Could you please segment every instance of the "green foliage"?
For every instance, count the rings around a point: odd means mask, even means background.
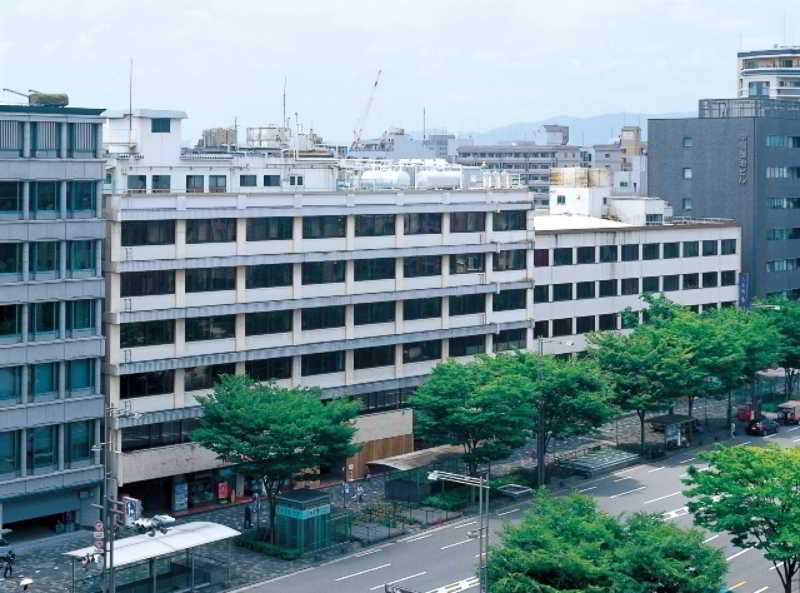
[[[689,476],[684,482],[691,487],[683,493],[691,499],[688,505],[697,524],[715,531],[728,531],[735,545],[743,548],[752,547],[763,551],[766,558],[774,563],[786,593],[791,592],[791,582],[800,567],[800,449],[771,447],[766,448],[748,447],[720,447],[702,455],[709,463],[708,471],[700,471],[694,467],[689,468]]]
[[[491,489],[495,490],[500,487],[509,484],[515,484],[532,488],[536,488],[538,483],[537,475],[535,470],[526,468],[518,468],[506,475],[493,478],[488,482]]]
[[[468,487],[448,489],[441,493],[426,497],[422,502],[423,505],[450,511],[462,509],[469,505],[472,499],[472,489]]]
[[[505,526],[499,545],[493,548],[489,557],[489,580],[493,593],[717,593],[725,571],[725,564],[720,551],[702,543],[704,535],[697,529],[684,530],[665,522],[656,515],[638,514],[619,519],[598,511],[592,499],[578,495],[555,497],[539,494],[521,524]]]
[[[263,481],[270,506],[270,524],[274,535],[275,499],[282,488],[294,479],[315,468],[342,460],[355,454],[359,448],[351,443],[355,430],[353,423],[359,404],[337,401],[322,405],[317,391],[301,389],[284,389],[271,384],[259,384],[245,376],[223,376],[211,395],[197,397],[203,409],[200,427],[192,432],[192,439],[213,452],[222,460],[238,465],[241,472]]]
[[[289,561],[299,559],[302,553],[296,549],[287,549],[264,541],[264,535],[263,530],[252,529],[244,532],[239,536],[234,539],[234,544],[241,547],[269,556]]]
[[[800,302],[786,299],[769,299],[766,304],[770,307],[755,309],[767,318],[772,326],[776,328],[782,337],[779,353],[778,364],[784,369],[786,393],[790,394],[794,391],[795,382],[800,372]]]

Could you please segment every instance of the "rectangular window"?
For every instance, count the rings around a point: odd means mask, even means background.
[[[684,136],[682,140],[682,144],[683,148],[692,148],[694,145],[694,141],[692,137],[688,136]]]
[[[394,322],[396,309],[394,301],[384,301],[386,302],[366,303],[358,304],[354,305],[354,325],[365,325],[369,324]]]
[[[121,224],[121,238],[123,247],[136,246],[159,245],[175,244],[175,221],[171,220],[159,221],[151,220],[149,221],[123,221]]]
[[[404,277],[408,278],[430,276],[441,275],[442,256],[416,256],[414,257],[405,257],[403,261]]]
[[[230,290],[235,290],[236,286],[236,267],[222,267],[220,268],[209,268],[187,269],[185,274],[186,293],[217,291]]]
[[[526,348],[527,344],[526,328],[519,328],[517,329],[502,330],[493,336],[493,346],[495,352],[500,352],[512,350],[522,350]]]
[[[598,331],[610,331],[618,329],[617,314],[615,313],[611,313],[609,314],[602,314],[598,316]]]
[[[29,317],[29,331],[34,339],[43,339],[47,340],[54,339],[59,330],[59,302],[37,302],[28,305]]]
[[[693,203],[692,199],[688,198],[683,198],[682,201],[682,209],[688,211],[694,210],[693,209]]]
[[[424,341],[403,344],[403,362],[406,364],[441,359],[442,353],[440,340]]]
[[[7,431],[5,432],[0,432],[0,475],[14,475],[18,474],[20,467],[20,431]],[[0,140],[2,135],[2,128],[0,128]],[[6,122],[0,122],[1,124]]]
[[[485,295],[481,293],[479,294],[469,294],[449,297],[449,315],[454,316],[485,313]]]
[[[222,175],[209,175],[209,193],[226,193],[226,176]]]
[[[395,234],[395,215],[391,214],[378,214],[374,215],[355,215],[355,236],[389,236]]]
[[[162,174],[160,175],[153,175],[151,181],[151,188],[153,193],[166,193],[170,192],[171,188],[171,176]]]
[[[534,327],[534,339],[545,337],[549,337],[549,320],[541,320],[535,322]]]
[[[251,313],[247,313],[245,317],[245,331],[246,335],[259,335],[291,332],[293,325],[293,313],[290,309],[285,311],[272,311]]]
[[[64,447],[65,465],[70,468],[74,468],[91,463],[92,455],[91,449],[94,439],[94,422],[90,420],[88,421],[74,422],[64,426],[64,432],[65,442]]]
[[[186,175],[186,193],[202,193],[205,191],[204,186],[204,175]]]
[[[146,175],[138,175],[128,174],[127,177],[127,187],[128,193],[146,193]]]
[[[662,277],[663,292],[675,291],[679,290],[679,275],[667,275]]]
[[[562,283],[560,284],[554,284],[552,288],[553,288],[553,296],[552,298],[554,302],[572,300],[572,283]]]
[[[695,257],[699,256],[699,241],[684,241],[682,244],[682,253],[683,257]]]
[[[122,375],[120,377],[120,398],[125,399],[165,394],[174,392],[174,370],[168,370]]]
[[[475,335],[473,336],[466,336],[454,338],[450,338],[449,343],[449,356],[453,357],[470,356],[480,354],[485,352],[485,335]]]
[[[278,287],[281,286],[291,286],[293,282],[293,264],[287,263],[285,264],[264,264],[249,266],[245,268],[246,289]]]
[[[686,167],[682,168],[682,173],[683,179],[688,180],[693,178],[693,172],[692,168]]]
[[[235,315],[223,315],[219,316],[199,317],[186,319],[185,324],[185,337],[186,341],[197,341],[235,338]]]
[[[485,232],[485,212],[455,212],[450,214],[450,233],[464,233]]]
[[[713,256],[718,254],[718,240],[702,240],[702,256]]]
[[[702,284],[703,288],[717,287],[718,283],[718,273],[714,271],[710,272],[704,272],[702,275]]]
[[[345,261],[325,261],[323,262],[307,262],[302,264],[302,284],[307,285],[313,284],[334,283],[342,283],[345,279]]]
[[[174,328],[175,324],[174,320],[159,320],[155,321],[151,321],[128,323],[124,323],[120,325],[120,348],[127,348],[168,344],[174,343]]]
[[[441,309],[442,305],[441,298],[436,297],[431,298],[413,299],[403,301],[403,317],[405,321],[421,319],[441,317]]]
[[[71,338],[76,336],[76,335],[90,331],[94,331],[96,326],[95,321],[95,301],[92,299],[81,299],[83,300],[68,301],[65,303],[66,307],[65,315],[66,319],[66,329]]]
[[[303,331],[315,330],[339,327],[344,327],[345,323],[345,305],[339,305],[337,306],[332,306],[308,308],[302,309],[301,314]]]
[[[29,204],[31,217],[39,219],[48,218],[58,218],[60,213],[60,201],[59,182],[53,181],[46,181],[42,182],[31,182],[29,185]]]
[[[239,183],[240,187],[257,187],[257,175],[239,175]]]
[[[290,379],[292,375],[292,357],[279,357],[275,358],[247,361],[245,364],[245,371],[248,376],[257,381],[272,381],[284,379]]]
[[[680,243],[676,242],[669,242],[663,244],[663,259],[669,259],[678,258],[680,255]]]
[[[94,366],[96,362],[94,359],[80,359],[68,361],[66,365],[66,390],[73,396],[94,391],[94,382]]]
[[[390,366],[395,364],[395,345],[385,345],[387,346],[370,347],[366,348],[354,349],[354,369],[358,370],[363,369]]]
[[[69,156],[72,158],[93,158],[97,145],[97,133],[98,125],[90,123],[68,123]]]
[[[269,217],[267,218],[251,218],[247,219],[246,234],[246,241],[252,241],[285,240],[289,240],[293,238],[293,219],[290,217]]]
[[[33,242],[29,244],[30,253],[29,268],[32,279],[43,278],[52,278],[58,275],[60,264],[60,243],[56,241],[45,241],[41,242]]]
[[[700,287],[699,282],[699,274],[695,273],[690,274],[683,274],[682,286],[683,290],[693,289],[697,289]]]
[[[0,121],[0,155],[4,158],[14,158],[22,156],[24,132],[23,122],[19,121]]]
[[[643,260],[655,260],[659,259],[660,255],[660,243],[647,243],[642,246],[643,254]]]
[[[622,256],[622,261],[635,261],[639,260],[639,244],[626,244],[622,246],[621,254]]]
[[[229,242],[236,242],[236,227],[237,223],[236,219],[188,219],[186,222],[186,243],[191,244]]]
[[[301,359],[301,368],[302,376],[308,376],[339,372],[343,372],[345,364],[345,353],[342,351],[333,352],[303,355]]]
[[[480,273],[485,271],[484,264],[485,258],[483,253],[467,253],[463,254],[449,255],[450,267],[450,274]]]
[[[95,254],[96,244],[96,240],[84,240],[80,241],[71,241],[67,242],[67,269],[70,276],[87,275],[95,275],[96,271],[96,258]]]
[[[618,281],[615,279],[608,280],[599,280],[599,297],[607,297],[618,296]]]
[[[576,299],[586,299],[595,298],[595,281],[584,281],[576,283]]]
[[[21,315],[23,309],[21,305],[0,305],[0,337],[3,341],[18,340],[22,331],[22,322]]]
[[[442,231],[442,213],[420,213],[416,214],[404,214],[404,234],[408,235],[423,234],[440,234]]]
[[[625,278],[621,280],[621,295],[634,295],[639,293],[639,278]]]
[[[57,458],[57,425],[47,426],[27,429],[27,468],[30,473],[35,474],[48,473],[56,470]]]
[[[595,247],[577,247],[577,264],[591,264],[595,263],[596,259]]]
[[[573,263],[573,248],[555,248],[553,251],[553,266],[572,265]]]
[[[302,175],[290,175],[289,180],[289,185],[292,186],[300,186],[304,185],[304,179]]]
[[[263,175],[263,187],[280,187],[281,184],[280,179],[280,175]]]
[[[536,284],[534,287],[533,299],[535,304],[538,303],[545,303],[550,302],[550,294],[549,285],[544,285]]]
[[[527,266],[527,251],[523,249],[513,250],[501,251],[494,254],[493,269],[495,271],[524,270]]]
[[[721,272],[721,283],[720,281],[721,286],[732,286],[736,284],[736,270],[727,270]]]
[[[171,120],[168,118],[152,118],[151,121],[151,133],[169,133]]]
[[[22,381],[22,374],[24,367],[20,366],[5,366],[0,368],[0,407],[4,406],[13,405],[21,401]]]
[[[642,280],[642,291],[645,293],[655,293],[659,292],[660,278],[657,276],[651,276],[649,277],[644,277]]]
[[[0,217],[9,218],[19,218],[22,210],[22,182],[16,182],[0,181]],[[2,143],[2,129],[1,127],[4,122],[0,121],[0,143]],[[2,148],[0,148],[0,155],[3,154]]]
[[[600,246],[600,262],[603,263],[618,262],[618,257],[617,253],[618,249],[616,245],[608,245],[604,246]]]
[[[663,214],[646,214],[646,225],[650,226],[663,225]]]
[[[395,279],[395,260],[392,258],[376,258],[374,259],[354,260],[354,281],[360,281]]]
[[[493,215],[493,231],[505,231],[526,230],[526,221],[527,213],[523,210],[513,210],[511,211],[505,211],[495,212]]]
[[[587,316],[577,317],[575,321],[575,326],[576,334],[582,334],[591,332],[595,331],[595,318],[592,314],[591,316]]]
[[[730,255],[736,253],[736,239],[721,239],[721,255]]]
[[[59,387],[59,363],[47,363],[37,364],[29,366],[29,393],[34,401],[48,401],[58,397]]]
[[[303,218],[303,239],[342,238],[346,236],[346,216],[312,216]]]
[[[97,193],[97,183],[90,181],[72,181],[67,183],[67,204],[68,214],[72,217],[96,217]]]
[[[549,249],[534,249],[534,267],[545,267],[549,266]]]
[[[526,289],[512,289],[501,291],[495,294],[493,300],[493,312],[520,309],[525,309],[527,305],[526,300]]]
[[[572,335],[573,331],[573,318],[563,318],[561,319],[556,319],[552,320],[552,333],[553,337]]]
[[[12,281],[21,279],[22,275],[22,243],[0,243],[0,279],[6,281],[10,280]]]
[[[214,386],[223,375],[235,375],[235,363],[211,365],[188,368],[185,370],[184,381],[184,387],[185,391],[193,391],[213,388]]]
[[[147,296],[169,294],[174,294],[174,270],[165,270],[163,271],[133,272],[127,272],[120,275],[121,280],[120,297],[126,297]]]

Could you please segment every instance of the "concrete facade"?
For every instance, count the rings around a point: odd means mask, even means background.
[[[700,101],[700,118],[649,120],[649,195],[661,197],[673,205],[675,216],[734,218],[742,226],[742,269],[751,276],[753,296],[785,294],[796,299],[800,292],[800,266],[797,261],[800,224],[800,171],[797,164],[800,151],[800,107],[795,103],[764,99],[721,99]],[[798,138],[797,147],[793,147],[794,138]]]
[[[0,115],[0,521],[13,530],[18,524],[45,527],[91,525],[98,513],[90,505],[97,502],[102,471],[99,454],[91,449],[99,440],[104,407],[101,374],[105,345],[102,333],[102,312],[105,289],[102,277],[102,259],[105,224],[102,217],[103,149],[100,110],[63,107],[37,107],[2,105]]]

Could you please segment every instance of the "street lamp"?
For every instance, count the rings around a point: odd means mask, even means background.
[[[540,397],[538,403],[538,420],[540,425],[537,430],[536,438],[537,440],[537,483],[539,487],[545,487],[546,473],[546,465],[545,461],[546,457],[546,432],[541,424],[543,415],[544,400]],[[538,338],[538,352],[539,356],[544,356],[544,342],[561,344],[567,346],[573,346],[575,342],[550,339],[545,340],[542,336]],[[541,367],[539,367],[537,379],[541,382]],[[542,463],[538,462],[539,457],[542,459]],[[539,455],[540,450],[544,452]]]
[[[428,479],[432,481],[439,481],[455,483],[479,488],[479,524],[478,533],[479,551],[478,558],[479,592],[488,593],[488,577],[487,566],[489,538],[489,488],[488,481],[483,474],[477,477],[435,470],[428,474]]]

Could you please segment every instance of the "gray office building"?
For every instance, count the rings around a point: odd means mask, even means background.
[[[675,216],[736,218],[742,228],[742,272],[748,275],[752,296],[783,295],[793,298],[800,298],[800,103],[763,98],[707,99],[699,101],[698,118],[650,119],[648,132],[649,172],[648,195],[664,198],[673,205]]]
[[[104,345],[101,324],[104,293],[101,259],[105,228],[102,212],[103,159],[100,110],[35,104],[27,106],[0,105],[0,525],[19,533],[29,528],[59,531],[92,524],[96,518],[99,487],[103,475],[100,454],[92,449],[98,443],[105,404],[101,379]]]

